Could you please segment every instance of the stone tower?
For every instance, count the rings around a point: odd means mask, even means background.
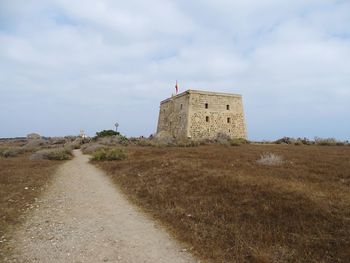
[[[158,122],[157,133],[165,132],[176,138],[190,138],[194,140],[208,139],[212,139],[216,138],[218,134],[225,134],[232,138],[247,138],[242,99],[241,95],[225,93],[210,92],[193,90],[188,90],[173,97],[171,97],[161,102]]]

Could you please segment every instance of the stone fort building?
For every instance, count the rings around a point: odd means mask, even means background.
[[[224,134],[232,138],[247,138],[246,128],[243,108],[242,97],[241,95],[225,93],[212,92],[192,90],[188,90],[184,92],[161,101],[160,105],[160,109],[158,122],[157,133],[165,132],[176,138],[189,138],[194,140],[207,139],[215,139],[219,133]]]

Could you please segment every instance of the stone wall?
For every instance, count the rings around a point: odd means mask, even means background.
[[[190,96],[189,114],[190,118],[189,130],[189,134],[192,139],[200,139],[204,138],[213,139],[217,137],[218,133],[225,134],[232,138],[247,138],[244,116],[242,98],[240,95],[193,91]]]
[[[157,133],[164,131],[177,138],[184,137],[188,137],[194,140],[205,139],[213,139],[217,137],[218,133],[222,133],[227,135],[232,138],[247,138],[244,116],[242,98],[240,95],[189,90],[174,97],[172,97],[161,102],[158,122]]]
[[[157,133],[164,131],[177,138],[182,137],[187,137],[188,125],[188,112],[189,98],[189,94],[186,93],[182,93],[177,96],[172,97],[162,102],[161,103],[158,122]]]

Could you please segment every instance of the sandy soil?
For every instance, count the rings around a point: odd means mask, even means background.
[[[28,218],[26,222],[15,234],[15,238],[11,241],[15,251],[13,262],[138,262],[193,262],[197,261],[169,236],[163,229],[158,226],[127,201],[104,173],[95,167],[88,163],[88,157],[81,154],[80,150],[76,150],[74,159],[63,165],[58,171],[54,181],[48,190],[36,204],[37,208]]]

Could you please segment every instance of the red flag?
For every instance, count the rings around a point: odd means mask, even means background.
[[[176,90],[176,94],[178,94],[179,89],[177,81],[176,82],[175,88]]]

